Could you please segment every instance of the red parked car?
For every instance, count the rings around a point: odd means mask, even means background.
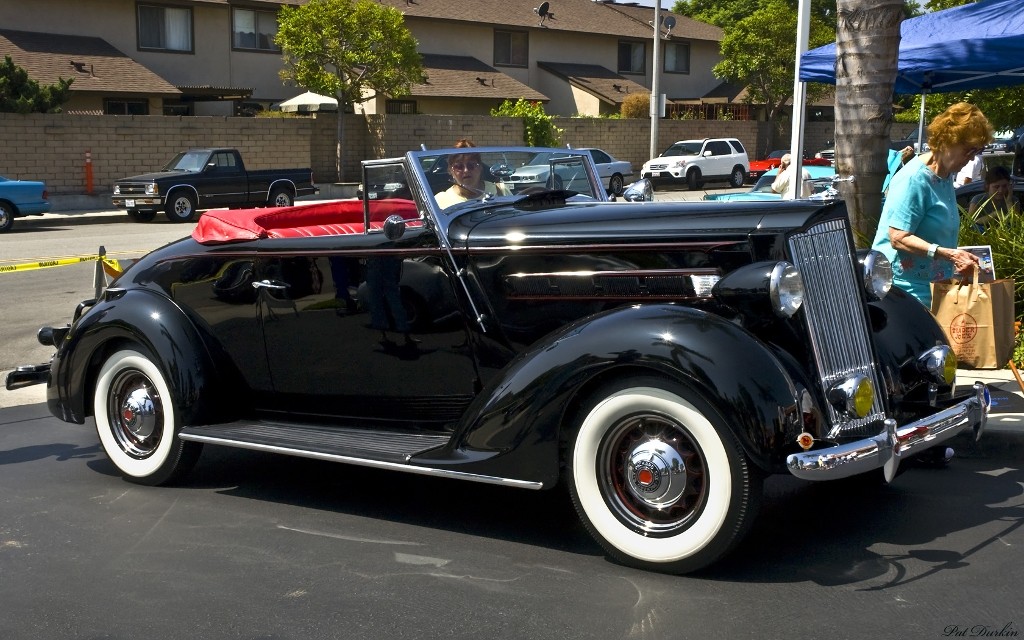
[[[750,167],[747,182],[754,183],[766,172],[780,166],[782,156],[790,152],[787,150],[775,150],[770,153],[767,158],[760,160],[750,160]],[[805,157],[802,161],[803,166],[831,166],[831,162],[825,158],[811,158]]]

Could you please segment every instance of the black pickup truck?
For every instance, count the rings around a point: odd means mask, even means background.
[[[119,208],[125,208],[132,219],[138,222],[150,222],[161,209],[172,222],[186,222],[194,218],[197,211],[216,208],[271,206],[292,206],[296,197],[318,193],[310,168],[246,170],[239,151],[229,148],[195,148],[181,152],[158,172],[129,177],[117,181],[113,186],[112,204]]]

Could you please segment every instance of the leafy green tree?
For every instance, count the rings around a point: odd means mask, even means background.
[[[712,69],[716,76],[747,86],[747,102],[765,105],[767,119],[775,124],[775,133],[778,133],[788,103],[793,97],[796,46],[797,16],[786,0],[769,0],[760,2],[758,8],[726,29],[721,44],[722,61]],[[809,40],[809,46],[814,47],[830,42],[835,33],[824,21],[812,16]],[[830,89],[820,85],[808,86],[808,100],[813,101],[825,95]],[[774,140],[770,140],[769,146],[774,145]]]
[[[677,0],[671,11],[699,21],[726,29],[756,12],[764,4],[759,0]],[[836,24],[836,0],[811,0],[811,15],[834,31]],[[795,16],[799,0],[785,0]]]
[[[401,12],[371,0],[311,0],[302,6],[284,6],[280,9],[278,30],[275,41],[282,49],[285,66],[280,75],[282,79],[319,94],[334,96],[338,101],[337,159],[337,179],[342,182],[345,156],[343,115],[354,102],[370,99],[379,94],[391,97],[408,94],[413,84],[423,79],[422,61],[417,51],[417,43],[406,26]]]
[[[516,101],[506,100],[497,108],[491,110],[491,115],[497,117],[517,117],[522,119],[524,124],[524,141],[527,146],[546,147],[552,147],[558,145],[562,131],[554,125],[552,117],[548,115],[540,102],[532,102],[521,98]]]
[[[73,79],[60,78],[56,84],[41,87],[38,83],[30,78],[25,70],[15,64],[10,56],[5,56],[0,66],[0,112],[15,113],[57,113],[68,100]]]

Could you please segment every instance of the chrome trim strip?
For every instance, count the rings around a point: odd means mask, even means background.
[[[884,468],[887,481],[892,479],[901,458],[929,448],[958,434],[967,426],[973,429],[975,439],[979,438],[985,429],[989,408],[986,398],[989,391],[984,383],[976,382],[973,386],[973,396],[953,406],[904,426],[896,428],[894,420],[885,420],[886,428],[876,436],[837,446],[788,455],[786,465],[791,474],[802,479],[816,481],[839,479],[868,472],[878,468]]]
[[[388,462],[370,460],[348,456],[308,451],[298,449],[191,434],[181,433],[178,437],[183,440],[200,442],[219,445],[328,461],[437,477],[444,477],[489,484],[536,490],[544,489],[543,483],[426,467]]]

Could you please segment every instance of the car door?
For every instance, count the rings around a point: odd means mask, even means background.
[[[477,376],[465,324],[455,296],[449,260],[431,227],[424,224],[412,200],[397,198],[370,201],[364,198],[366,231],[344,235],[269,239],[261,242],[257,282],[263,282],[261,310],[265,344],[273,384],[274,410],[294,415],[317,416],[351,425],[372,424],[401,429],[439,427],[457,419],[473,397]],[[392,205],[403,212],[405,232],[392,239],[381,229]],[[381,178],[364,173],[363,184],[376,184]],[[379,168],[394,177],[394,166]]]
[[[246,174],[237,152],[227,150],[214,152],[197,178],[196,185],[199,194],[199,209],[206,209],[217,208],[244,204],[249,201]]]
[[[708,147],[711,151],[710,163],[710,169],[707,173],[708,175],[719,176],[727,175],[731,172],[732,166],[732,150],[728,143],[723,140],[714,140],[708,142]]]

